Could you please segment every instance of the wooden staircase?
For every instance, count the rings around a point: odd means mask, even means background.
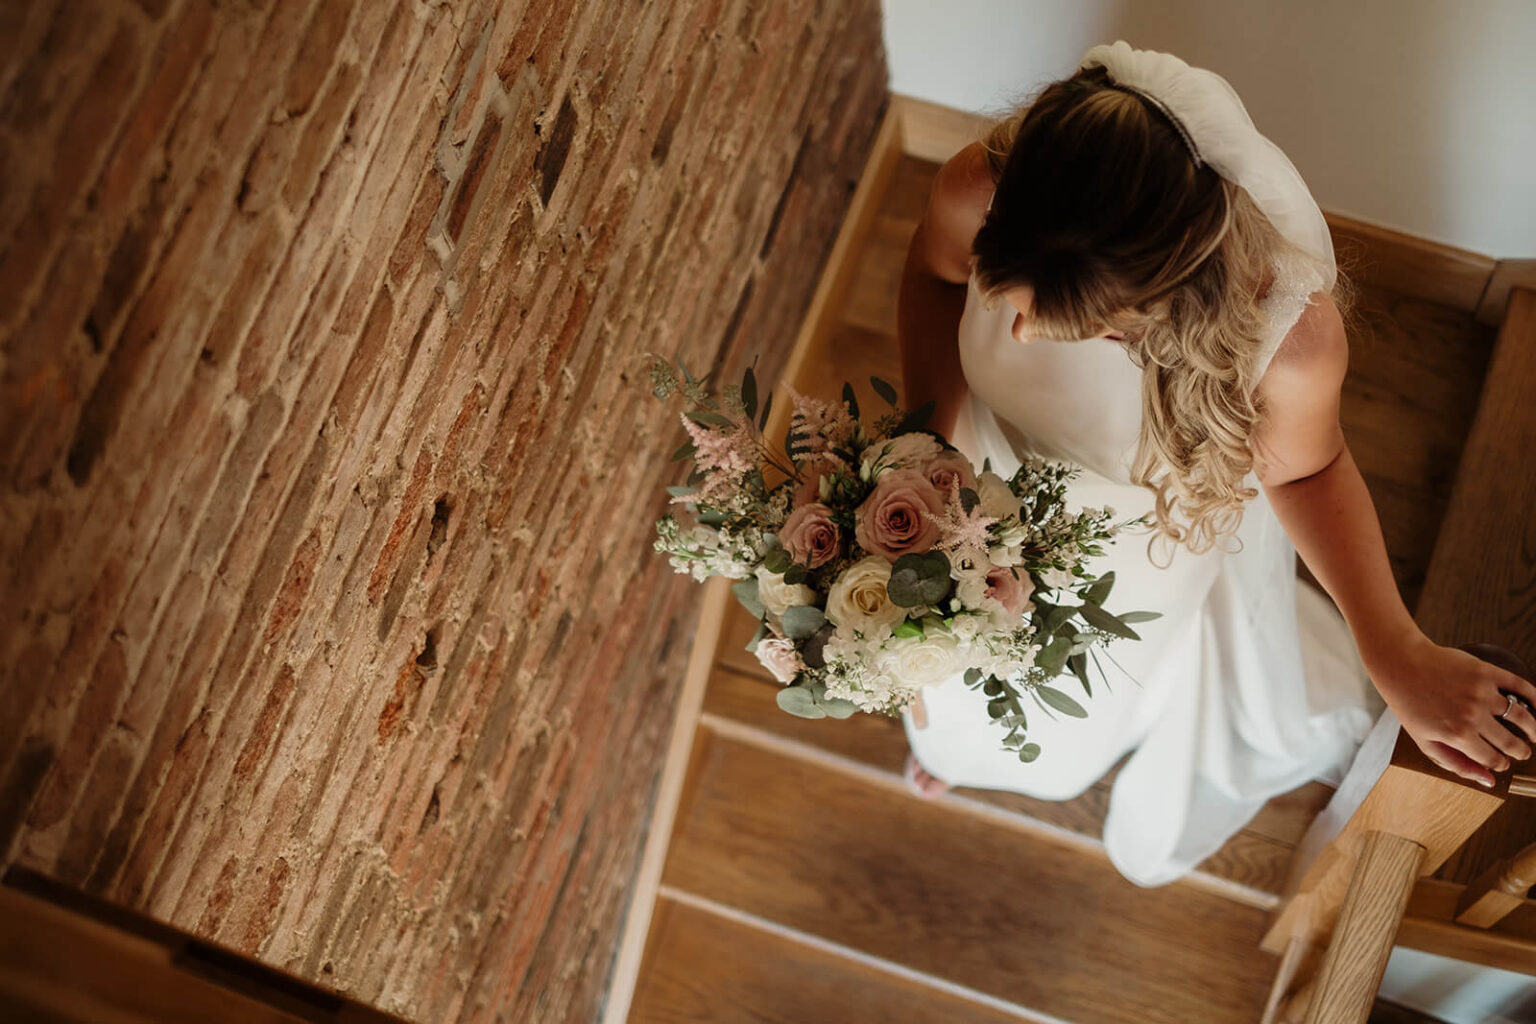
[[[1286,954],[1264,1020],[1278,1022],[1362,1020],[1394,944],[1457,959],[1536,975],[1536,901],[1526,897],[1536,876],[1536,764],[1517,765],[1488,791],[1437,768],[1388,719],[1365,746],[1346,780],[1304,840],[1283,905],[1265,939],[1265,949]],[[1418,608],[1420,626],[1442,643],[1496,643],[1529,661],[1536,652],[1536,413],[1536,290],[1513,289],[1480,404]]]
[[[1331,788],[1315,783],[1277,799],[1196,872],[1172,886],[1141,890],[1116,874],[1098,841],[1112,775],[1075,800],[1058,804],[996,791],[956,790],[929,802],[909,794],[900,776],[908,747],[899,722],[862,714],[846,721],[805,721],[783,714],[771,700],[775,685],[742,648],[754,627],[718,579],[709,586],[658,804],[604,1024],[903,1021],[1253,1022],[1295,1003],[1293,990],[1320,962],[1332,917],[1306,910],[1307,943],[1291,942],[1282,922],[1297,910],[1305,867],[1342,858],[1313,823],[1328,805],[1338,831],[1350,815]],[[1346,387],[1345,426],[1379,505],[1400,583],[1416,599],[1446,500],[1438,481],[1459,456],[1482,382],[1486,340],[1468,316],[1447,316],[1439,293],[1434,302],[1383,298],[1370,327],[1387,340]],[[806,392],[833,395],[842,382],[895,377],[894,284],[935,165],[975,135],[962,117],[897,97],[850,210],[784,379]],[[1441,952],[1465,883],[1487,867],[1488,857],[1455,854],[1464,833],[1442,859],[1468,877],[1421,880],[1411,891],[1398,941]],[[1455,954],[1502,966],[1531,964],[1522,933],[1535,918],[1524,903],[1479,941],[1456,935]],[[1449,284],[1436,285],[1470,311],[1485,288],[1470,253]],[[1423,264],[1389,257],[1353,271],[1369,292],[1381,272],[1412,280]],[[1492,374],[1483,409],[1501,409],[1503,391]],[[1536,537],[1507,522],[1504,533],[1536,551]],[[1356,780],[1346,797],[1360,803],[1378,779]],[[1345,862],[1333,914],[1347,887],[1356,857]],[[1341,246],[1359,225],[1333,222]],[[1428,1020],[1378,1009],[1376,1020]],[[1418,446],[1405,456],[1405,434]]]

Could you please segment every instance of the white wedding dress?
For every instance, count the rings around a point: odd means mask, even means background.
[[[1005,731],[988,720],[985,696],[957,677],[922,692],[929,724],[918,730],[909,711],[903,718],[911,747],[927,772],[951,785],[1010,790],[1049,800],[1071,799],[1094,783],[1128,751],[1135,749],[1113,783],[1103,836],[1109,857],[1123,875],[1142,886],[1169,883],[1215,851],[1271,798],[1314,779],[1337,781],[1383,707],[1364,671],[1347,628],[1328,599],[1297,580],[1294,549],[1261,491],[1245,509],[1236,552],[1177,550],[1167,569],[1150,562],[1146,533],[1124,533],[1092,570],[1117,574],[1109,611],[1160,611],[1164,617],[1135,627],[1143,639],[1110,644],[1107,682],[1095,678],[1088,719],[1054,718],[1028,706],[1029,738],[1044,748],[1038,760],[1026,765],[999,743]],[[1072,505],[1111,505],[1119,519],[1152,512],[1152,494],[1129,480],[1141,420],[1140,371],[1122,344],[1105,340],[1017,343],[1009,331],[1015,311],[1005,301],[988,311],[973,278],[959,330],[960,355],[970,392],[952,440],[979,467],[986,458],[1005,479],[1018,467],[1019,453],[1032,452],[1083,467],[1068,496]],[[1264,304],[1270,328],[1263,342],[1264,365],[1302,312],[1320,278],[1306,262],[1281,262]],[[1081,688],[1069,674],[1063,685],[1081,699]]]

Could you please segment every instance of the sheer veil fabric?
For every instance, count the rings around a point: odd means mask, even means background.
[[[1124,534],[1094,570],[1116,572],[1113,608],[1162,611],[1163,618],[1137,627],[1143,640],[1111,644],[1084,720],[1056,719],[1030,708],[1029,735],[1044,748],[1038,761],[1025,765],[1004,748],[985,711],[986,697],[957,677],[923,692],[929,725],[919,730],[905,714],[907,739],[926,771],[949,784],[1015,791],[1054,801],[1078,796],[1130,752],[1115,779],[1103,831],[1108,856],[1125,877],[1147,887],[1173,881],[1213,853],[1272,797],[1314,779],[1337,782],[1382,708],[1344,623],[1327,598],[1296,579],[1296,553],[1261,492],[1246,508],[1236,544],[1196,556],[1181,548],[1166,569],[1151,563],[1146,535]],[[1012,310],[1005,302],[988,311],[973,278],[959,329],[960,355],[970,390],[952,441],[978,465],[986,458],[1005,477],[1031,452],[1084,467],[1068,498],[1076,505],[1107,505],[1126,518],[1152,512],[1152,493],[1129,480],[1141,421],[1140,372],[1121,343],[1105,340],[1019,344],[1011,336]],[[1151,94],[1177,117],[1207,163],[1248,190],[1296,250],[1276,257],[1274,283],[1263,301],[1268,326],[1259,356],[1265,365],[1315,293],[1334,281],[1333,249],[1321,214],[1289,159],[1255,130],[1235,92],[1219,75],[1121,42],[1089,50],[1083,65],[1103,64],[1117,82]]]

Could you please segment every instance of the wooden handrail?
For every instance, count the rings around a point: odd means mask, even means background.
[[[1536,884],[1536,844],[1532,844],[1513,856],[1492,865],[1467,887],[1459,904],[1456,919],[1457,923],[1487,929],[1524,904],[1526,895]]]

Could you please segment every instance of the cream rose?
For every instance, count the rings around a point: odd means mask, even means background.
[[[786,638],[772,637],[760,640],[755,652],[759,661],[779,682],[787,684],[793,681],[797,674],[805,668],[793,641]]]
[[[960,645],[954,636],[943,630],[930,628],[925,636],[900,639],[888,642],[882,656],[882,667],[904,684],[918,686],[932,686],[941,684],[962,668]]]
[[[903,469],[884,473],[875,488],[856,511],[855,538],[866,551],[894,561],[903,554],[926,551],[933,547],[940,533],[936,520],[943,510],[944,499],[923,474],[917,470]]]
[[[789,515],[780,531],[780,539],[784,548],[795,561],[810,568],[816,568],[835,557],[840,549],[839,530],[831,520],[831,509],[820,502],[796,507]]]
[[[879,555],[871,555],[846,569],[829,590],[825,612],[827,618],[842,632],[858,631],[868,636],[885,636],[906,617],[908,611],[890,600],[887,588],[891,574],[891,564]]]
[[[782,574],[773,573],[764,567],[759,566],[756,571],[759,598],[767,611],[780,617],[790,607],[813,604],[815,600],[815,593],[809,586],[785,583]]]

